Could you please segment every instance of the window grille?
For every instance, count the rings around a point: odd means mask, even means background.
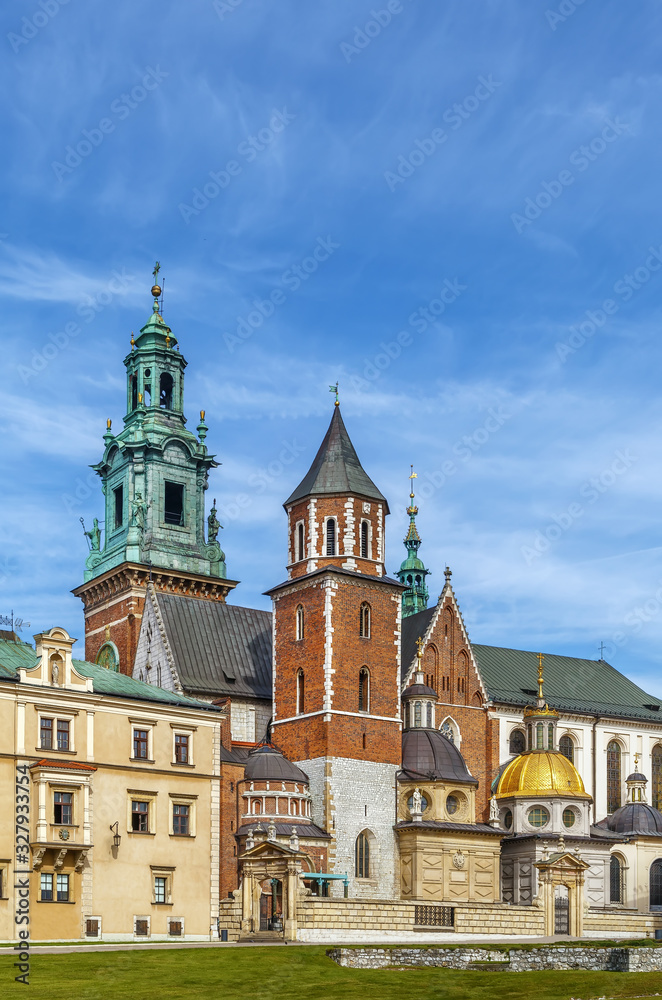
[[[454,928],[454,907],[448,906],[426,905],[415,905],[415,925],[420,926],[443,928]]]

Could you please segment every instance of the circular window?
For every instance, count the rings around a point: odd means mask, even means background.
[[[151,377],[151,370],[152,369],[149,368],[145,369],[145,377]]]
[[[456,813],[460,810],[462,803],[460,799],[457,795],[451,794],[447,796],[445,806],[446,804],[446,810],[449,815],[452,815]]]
[[[574,810],[568,807],[563,812],[563,822],[565,827],[568,828],[572,827],[575,823],[577,818],[576,814]]]
[[[421,809],[423,813],[427,808],[429,803],[425,795],[421,795]],[[410,811],[413,807],[413,795],[410,795],[407,801],[407,805]]]
[[[528,814],[528,821],[531,826],[538,828],[546,826],[549,820],[549,812],[543,807],[538,806],[531,809]]]
[[[503,822],[504,826],[508,830],[512,828],[513,822],[513,815],[511,810],[507,810],[503,818]]]

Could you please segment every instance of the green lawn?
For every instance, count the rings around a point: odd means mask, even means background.
[[[326,957],[324,947],[295,947],[239,948],[45,955],[32,957],[29,993],[13,981],[12,958],[0,955],[0,994],[2,998],[22,995],[34,1000],[113,1000],[117,998],[148,1000],[276,1000],[309,1000],[318,996],[326,1000],[402,1000],[415,992],[417,1000],[443,998],[481,1000],[532,1000],[565,1000],[654,995],[662,992],[662,973],[591,973],[587,972],[489,973],[418,969],[367,971],[341,968]]]

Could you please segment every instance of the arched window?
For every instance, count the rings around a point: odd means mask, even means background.
[[[336,556],[336,523],[334,518],[328,518],[326,524],[326,556]]]
[[[105,668],[116,672],[119,671],[119,654],[116,645],[111,642],[106,642],[101,647],[98,652],[96,659],[97,664]]]
[[[543,723],[538,723],[536,727],[536,749],[544,749],[543,743],[544,737],[544,730]]]
[[[303,605],[299,604],[296,609],[296,639],[301,641],[304,637],[304,626],[305,622]]]
[[[160,375],[160,388],[159,405],[161,408],[172,409],[173,393],[173,379],[171,373],[165,372]]]
[[[651,784],[652,804],[655,809],[662,810],[662,746],[657,745],[653,750],[651,762],[652,766],[652,779]]]
[[[371,609],[369,603],[363,602],[360,607],[360,637],[367,638],[369,639],[371,634]]]
[[[525,734],[521,730],[517,729],[510,734],[509,745],[509,751],[511,755],[518,755],[524,752],[526,748]]]
[[[431,702],[427,702],[426,719],[426,724],[427,728],[434,728],[433,713],[433,707]]]
[[[527,727],[528,737],[528,749],[531,750],[533,749],[533,725],[530,723]]]
[[[370,878],[370,840],[366,833],[362,831],[357,838],[355,848],[355,874],[357,878]]]
[[[559,741],[559,751],[572,763],[574,763],[574,744],[572,738],[566,734],[561,737]]]
[[[554,750],[554,726],[551,722],[548,725],[548,745],[547,747],[549,751]]]
[[[621,747],[617,741],[611,740],[607,747],[607,810],[609,814],[615,812],[621,805]]]
[[[360,712],[369,712],[369,707],[370,688],[369,681],[369,672],[367,667],[362,667],[359,673],[359,688],[358,707]]]
[[[300,669],[297,674],[297,714],[303,714],[305,709],[305,688],[304,673],[302,669]]]
[[[131,407],[131,410],[135,410],[137,406],[138,400],[138,386],[137,377],[135,374],[130,376]]]
[[[657,859],[652,864],[650,870],[650,909],[662,910],[662,859]]]
[[[441,734],[447,738],[452,743],[459,746],[459,732],[457,728],[450,718],[446,718],[441,724],[440,729]]]
[[[612,855],[610,862],[610,903],[624,903],[624,890],[623,879],[624,869],[620,860],[616,855]]]
[[[414,705],[414,727],[420,728],[422,723],[422,704],[420,701],[416,701]]]
[[[362,558],[369,559],[369,523],[365,520],[361,522],[360,541],[360,553]]]
[[[151,368],[144,369],[143,392],[143,400],[146,407],[151,407]]]
[[[303,523],[299,523],[297,527],[297,560],[299,561],[305,559],[304,531],[304,527]]]

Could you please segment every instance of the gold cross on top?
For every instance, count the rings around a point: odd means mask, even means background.
[[[424,642],[420,636],[416,641],[417,651],[417,659],[421,659],[423,655],[422,647]]]

